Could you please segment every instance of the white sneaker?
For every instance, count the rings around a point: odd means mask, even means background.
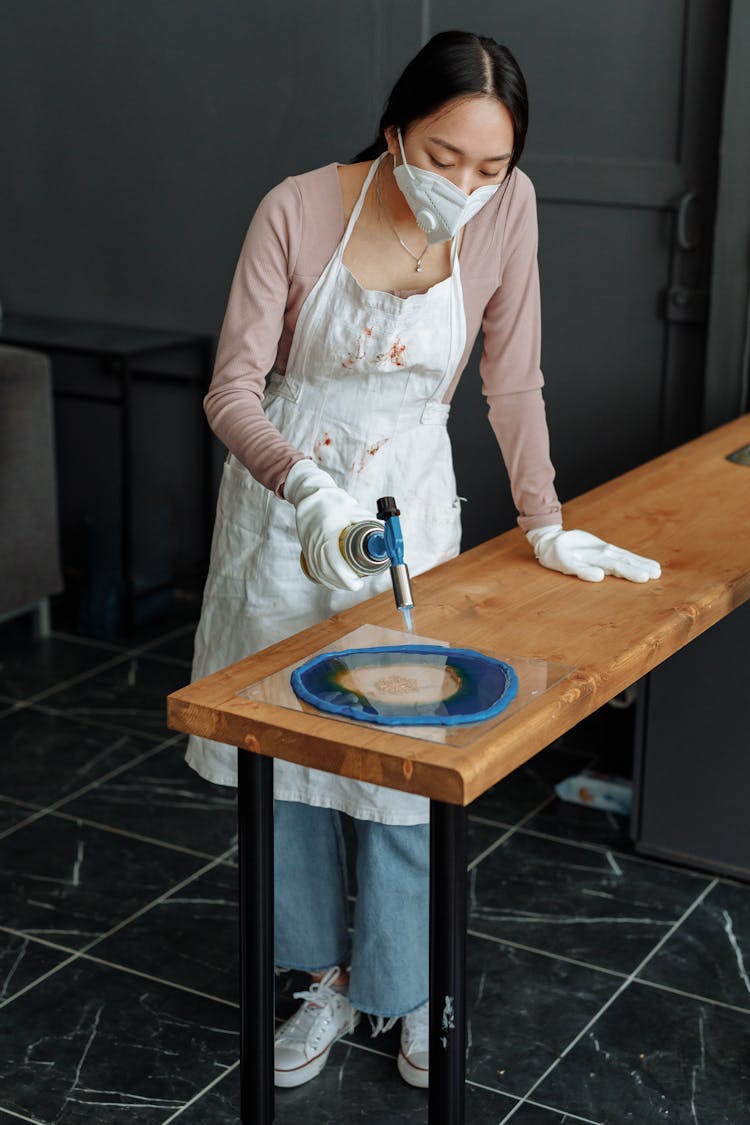
[[[327,971],[321,980],[312,984],[308,990],[294,993],[294,997],[304,1000],[297,1012],[279,1028],[275,1035],[275,1059],[274,1080],[277,1087],[289,1088],[303,1084],[317,1076],[325,1066],[331,1047],[335,1041],[355,1029],[360,1017],[359,1012],[351,1006],[347,996],[331,987],[331,982],[337,979],[340,968],[334,967]]]
[[[401,1043],[397,1063],[399,1074],[410,1085],[422,1088],[429,1087],[429,1001],[402,1018]]]

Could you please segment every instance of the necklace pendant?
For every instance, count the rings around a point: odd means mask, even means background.
[[[416,272],[422,272],[423,266],[422,268],[422,263],[421,259],[418,259],[417,262],[416,268]]]

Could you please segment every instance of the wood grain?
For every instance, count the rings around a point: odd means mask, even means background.
[[[534,657],[572,665],[576,671],[533,703],[478,736],[469,747],[451,747],[237,697],[238,690],[301,659],[364,623],[401,628],[391,594],[383,594],[172,694],[168,699],[168,726],[306,765],[456,804],[466,804],[750,597],[750,468],[726,460],[727,455],[750,441],[750,414],[629,472],[564,506],[565,527],[579,527],[662,563],[662,579],[641,585],[611,578],[594,585],[544,569],[536,562],[520,530],[512,530],[415,579],[416,632],[496,656]]]

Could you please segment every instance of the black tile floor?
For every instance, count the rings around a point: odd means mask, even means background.
[[[184,740],[164,726],[164,695],[188,681],[194,611],[135,631],[123,643],[96,641],[59,629],[46,639],[35,639],[25,618],[0,625],[0,1122],[103,1125],[228,1125],[239,1122],[235,793],[202,781],[183,764]],[[622,773],[623,713],[605,708],[485,795],[471,810],[467,1125],[559,1125],[576,1122],[604,1125],[748,1125],[750,1121],[750,886],[635,856],[624,819],[558,801],[551,786],[592,761]],[[277,1125],[393,1125],[427,1123],[425,1093],[406,1086],[396,1073],[397,1031],[373,1040],[365,1023],[334,1047],[324,1073],[310,1085],[277,1093]],[[277,1015],[288,1015],[304,978],[284,973],[277,986]]]

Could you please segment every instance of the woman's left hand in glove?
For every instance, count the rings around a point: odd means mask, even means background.
[[[536,558],[545,567],[592,582],[601,581],[607,574],[637,582],[643,582],[661,577],[661,568],[658,562],[612,545],[590,533],[580,530],[565,530],[559,524],[530,530],[525,534],[534,549]]]

